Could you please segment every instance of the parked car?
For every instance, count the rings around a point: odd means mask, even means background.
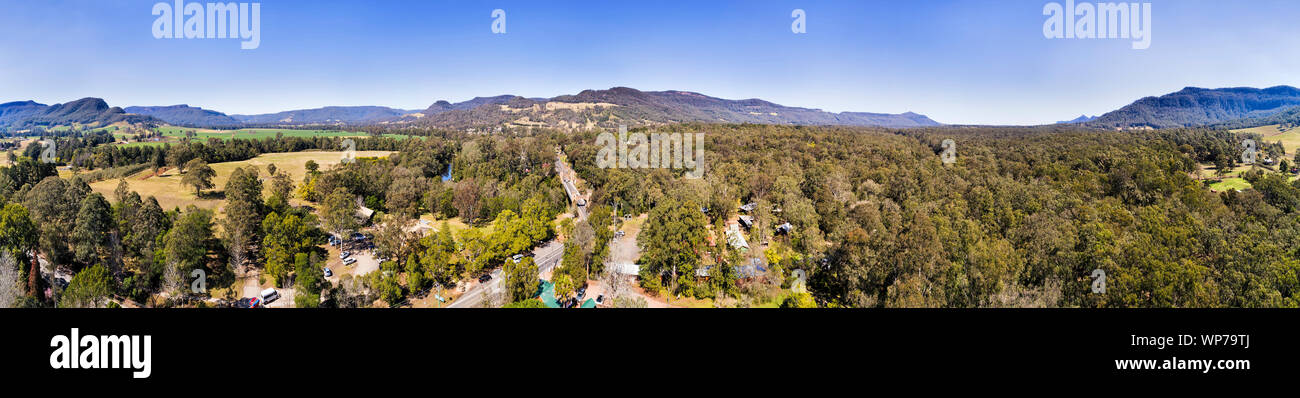
[[[257,308],[263,306],[263,303],[261,299],[257,297],[253,297],[255,298],[248,299],[250,300],[247,308]]]
[[[235,308],[251,308],[252,300],[254,299],[250,298],[240,298],[235,304]]]
[[[598,306],[599,305],[603,304],[603,295],[599,295],[595,298],[595,302]]]
[[[576,295],[579,300],[583,298],[585,294],[586,290],[586,287],[582,287],[576,290]]]
[[[524,257],[523,254],[517,254],[513,256],[512,255],[512,259],[515,263],[519,263],[522,259]]]
[[[357,262],[357,259],[355,258],[348,258],[344,260],[343,263],[345,266],[350,265],[351,265]]]
[[[620,238],[626,235],[624,231],[617,231],[614,236],[617,238]]]
[[[274,301],[280,297],[277,291],[273,288],[268,288],[260,292],[260,297],[264,303],[270,303]]]
[[[493,278],[491,276],[490,274],[485,274],[481,276],[478,279],[480,283],[485,283]]]
[[[333,273],[331,269],[327,267],[324,267],[323,270],[324,276],[327,277],[332,277],[333,275]]]
[[[344,251],[339,254],[339,258],[341,259],[345,259],[352,255],[350,251]]]
[[[577,203],[578,206],[585,206],[587,203],[588,202],[584,199],[579,199]]]

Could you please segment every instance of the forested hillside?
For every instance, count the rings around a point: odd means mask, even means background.
[[[1157,128],[1202,126],[1231,121],[1237,119],[1265,117],[1300,104],[1300,89],[1288,86],[1276,86],[1263,89],[1246,87],[1214,89],[1187,87],[1180,91],[1157,97],[1146,97],[1117,110],[1105,114],[1086,124],[1099,127],[1114,128],[1148,127]]]
[[[151,116],[173,125],[190,127],[213,128],[229,127],[240,125],[240,121],[223,113],[185,105],[175,105],[171,106],[134,106],[125,108],[125,112]]]
[[[15,102],[0,104],[0,129],[16,130],[40,126],[50,127],[63,125],[84,124],[106,125],[118,122],[141,123],[159,122],[151,116],[131,114],[118,107],[110,107],[104,100],[97,98],[84,98],[79,100],[49,106],[31,101]]]
[[[688,180],[665,170],[594,169],[594,148],[573,151],[577,170],[597,188],[594,201],[649,212],[654,224],[657,209],[667,206],[687,216],[702,206],[710,208],[705,221],[716,226],[736,211],[733,203],[750,203],[784,209],[779,215],[758,213],[755,225],[794,224],[793,234],[779,238],[766,255],[787,278],[795,268],[811,273],[811,289],[820,305],[862,307],[1082,306],[1087,307],[1219,307],[1296,306],[1300,271],[1300,212],[1300,187],[1279,174],[1255,175],[1268,186],[1242,192],[1212,193],[1189,176],[1197,166],[1233,149],[1238,142],[1230,132],[1206,130],[1173,130],[1138,133],[1076,131],[1063,128],[939,128],[895,132],[873,129],[730,126],[693,126],[678,129],[708,131],[708,173],[703,180]],[[704,286],[688,272],[701,263],[648,264],[653,271],[677,266],[677,280],[642,274],[642,282],[652,287],[662,284],[686,295],[735,294],[737,288],[725,279]],[[939,161],[940,142],[946,138],[957,142],[957,163],[946,166]],[[1090,294],[1091,271],[1104,269],[1110,286],[1105,294]],[[648,250],[662,243],[641,241]]]

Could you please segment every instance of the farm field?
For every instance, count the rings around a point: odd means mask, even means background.
[[[1281,141],[1285,151],[1287,159],[1291,159],[1295,156],[1300,145],[1300,128],[1295,128],[1283,130],[1280,125],[1268,125],[1244,129],[1230,130],[1235,133],[1253,133],[1261,135],[1265,141],[1272,142]]]
[[[1210,189],[1216,192],[1222,192],[1228,190],[1242,190],[1251,188],[1251,184],[1239,176],[1243,173],[1250,170],[1251,166],[1240,166],[1230,170],[1222,176],[1222,180],[1210,185]],[[1217,171],[1213,165],[1205,164],[1200,164],[1200,173],[1203,178],[1213,178],[1217,176]]]
[[[151,195],[157,198],[161,207],[168,210],[178,207],[182,209],[191,204],[202,208],[215,209],[220,213],[219,207],[223,202],[219,195],[207,196],[211,192],[221,190],[230,176],[237,167],[256,166],[263,177],[269,177],[265,167],[270,164],[275,164],[277,168],[290,174],[292,182],[299,184],[306,174],[305,165],[308,160],[312,160],[319,164],[323,171],[341,162],[343,151],[306,151],[286,153],[267,153],[245,161],[216,163],[209,165],[217,172],[213,182],[216,188],[205,191],[205,197],[200,198],[195,195],[193,187],[181,184],[182,175],[171,168],[162,175],[143,179],[151,170],[135,174],[126,178],[130,189],[139,193],[143,199]],[[102,194],[110,200],[114,200],[113,193],[117,186],[119,180],[111,179],[90,184],[93,190]],[[384,157],[394,152],[388,151],[356,151],[356,157]],[[270,185],[264,183],[266,190],[270,189]]]
[[[36,141],[36,139],[27,137],[14,137],[2,139],[3,141],[17,143],[17,148],[12,150],[16,153],[22,153],[30,145]],[[0,166],[11,166],[7,156],[0,156]]]

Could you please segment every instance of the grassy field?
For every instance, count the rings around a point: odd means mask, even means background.
[[[18,143],[18,147],[12,150],[17,154],[20,154],[30,145],[37,140],[33,138],[21,137],[5,138],[4,141],[13,142]],[[10,166],[7,156],[0,156],[0,166]]]
[[[1290,160],[1295,158],[1300,152],[1300,128],[1283,129],[1281,125],[1269,125],[1244,129],[1230,130],[1235,133],[1258,134],[1263,137],[1263,140],[1269,142],[1281,142],[1285,152],[1283,159]],[[1246,189],[1250,187],[1249,183],[1242,180],[1238,182],[1226,180],[1221,183],[1211,185],[1211,189],[1222,190],[1218,188],[1221,184],[1223,189],[1233,188],[1237,188],[1243,185]],[[1288,180],[1293,181],[1300,179],[1300,176],[1293,176]]]
[[[229,177],[237,167],[256,166],[264,178],[269,176],[266,170],[266,165],[275,164],[277,168],[290,174],[292,182],[299,184],[306,173],[305,165],[308,160],[315,160],[323,170],[340,162],[343,152],[333,151],[309,151],[305,152],[279,153],[264,154],[245,161],[229,162],[210,164],[216,173],[213,182],[216,188],[205,192],[218,191],[223,188]],[[201,198],[196,196],[193,187],[181,184],[182,175],[172,169],[159,176],[143,179],[153,171],[150,170],[127,177],[126,180],[131,190],[138,192],[143,199],[154,195],[165,210],[177,207],[183,208],[191,204],[204,208],[218,210],[223,201],[219,197],[206,195]],[[91,183],[92,190],[103,194],[112,201],[118,181],[114,179]],[[356,151],[356,157],[383,157],[393,153],[388,151]],[[270,184],[264,182],[265,189],[270,190]]]
[[[1217,192],[1224,192],[1230,190],[1243,190],[1251,188],[1251,184],[1242,178],[1237,178],[1226,178],[1219,182],[1210,185],[1210,189],[1211,189]]]
[[[471,228],[461,220],[461,218],[457,217],[449,219],[441,220],[435,215],[426,213],[420,216],[419,220],[427,222],[429,226],[433,227],[436,231],[445,222],[454,235],[459,236],[464,231]],[[490,230],[485,230],[485,232],[492,232]],[[487,228],[491,228],[490,224]]]
[[[1281,141],[1285,151],[1287,159],[1291,159],[1295,156],[1300,145],[1300,128],[1294,128],[1286,130],[1282,130],[1280,125],[1269,125],[1245,129],[1231,130],[1235,133],[1250,133],[1259,134],[1265,141],[1272,142]]]

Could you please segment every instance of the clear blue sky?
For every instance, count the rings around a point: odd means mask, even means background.
[[[621,85],[647,90],[687,90],[730,99],[753,98],[832,111],[919,112],[945,123],[1038,124],[1109,111],[1144,96],[1172,92],[1187,86],[1206,87],[1300,85],[1300,1],[1153,1],[1153,40],[1149,50],[1131,50],[1128,40],[1049,40],[1043,37],[1043,0],[913,1],[396,1],[262,1],[261,48],[241,51],[237,40],[159,40],[151,36],[153,0],[49,1],[0,0],[0,101],[31,99],[48,104],[95,96],[119,106],[188,104],[229,113],[260,113],[334,105],[378,105],[421,110],[440,98],[454,101],[499,94],[547,97]],[[807,10],[807,34],[790,33],[792,9]],[[507,10],[507,34],[491,34],[492,9]]]

